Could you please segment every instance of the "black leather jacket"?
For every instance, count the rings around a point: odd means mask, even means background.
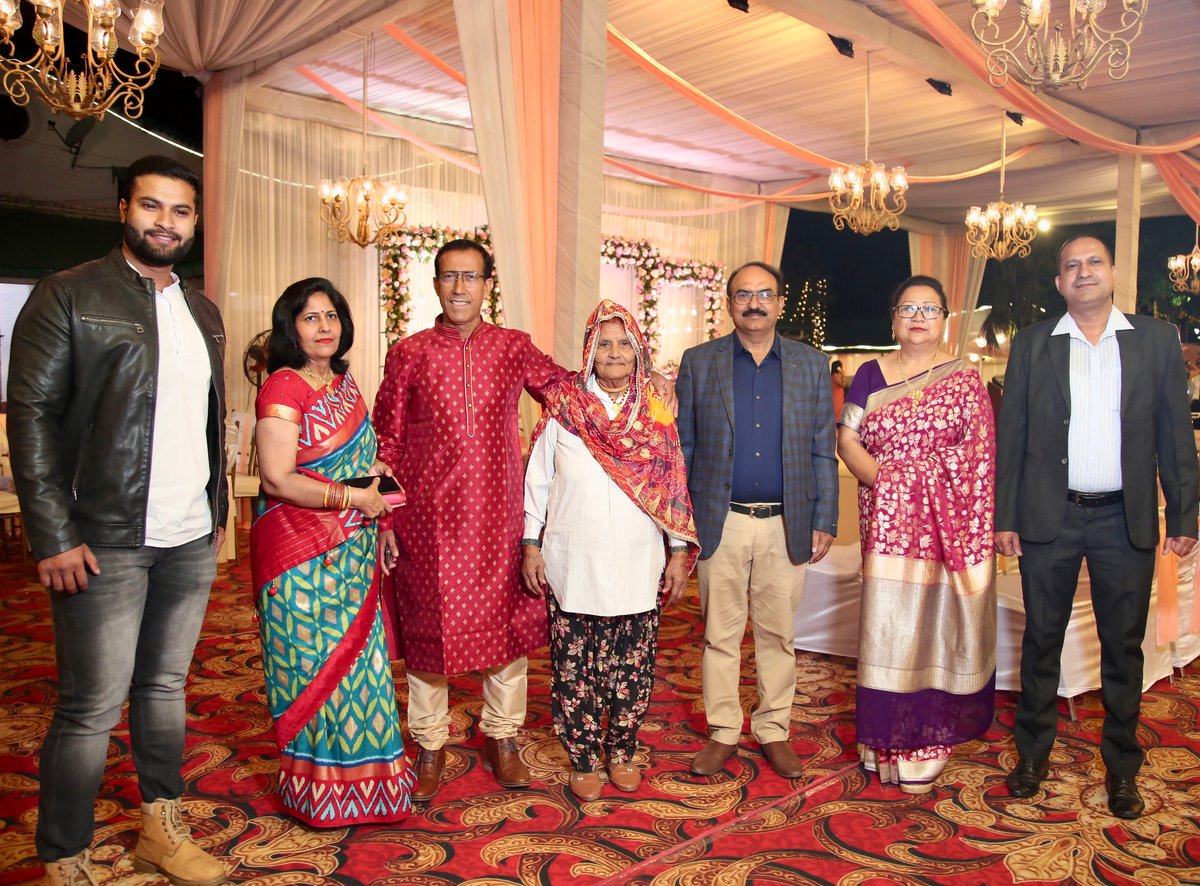
[[[126,261],[119,246],[105,257],[50,276],[37,283],[16,322],[11,347],[8,427],[13,473],[26,531],[35,558],[44,559],[83,544],[105,547],[136,547],[144,544],[158,365],[158,336],[153,281],[139,276]],[[217,305],[184,288],[184,297],[206,342],[212,373],[207,430],[210,476],[207,488],[213,517],[213,534],[226,523],[228,507],[224,446],[225,395],[224,376],[225,334]]]

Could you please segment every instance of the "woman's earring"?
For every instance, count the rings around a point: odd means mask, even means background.
[[[894,327],[893,326],[891,333],[891,337],[894,342],[897,341]]]

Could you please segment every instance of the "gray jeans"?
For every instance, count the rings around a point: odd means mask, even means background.
[[[74,595],[49,591],[56,644],[59,700],[41,752],[39,814],[36,836],[37,854],[46,861],[73,856],[90,847],[94,831],[94,804],[105,767],[110,732],[119,720],[127,696],[132,755],[143,801],[179,798],[183,789],[181,770],[185,733],[185,684],[216,573],[216,549],[207,537],[172,548],[94,548],[101,574],[89,576],[88,590]]]

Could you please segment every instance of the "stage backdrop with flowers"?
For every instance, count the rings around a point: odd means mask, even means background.
[[[633,272],[625,286],[630,291],[607,294],[635,310],[657,366],[668,370],[676,366],[683,349],[701,340],[715,338],[719,331],[724,269],[720,264],[664,257],[648,240],[633,241],[615,237],[604,237],[600,246],[602,261],[619,269]],[[380,247],[379,295],[384,316],[383,331],[390,345],[414,330],[414,309],[422,300],[416,293],[412,275],[418,272],[412,262],[426,264],[432,281],[432,257],[443,244],[458,238],[470,239],[491,250],[490,235],[486,226],[469,231],[427,225],[404,228],[389,244]],[[485,321],[505,325],[499,271],[482,311]],[[436,312],[433,304],[427,306],[415,329],[425,328]]]

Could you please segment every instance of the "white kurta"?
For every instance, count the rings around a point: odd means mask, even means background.
[[[543,543],[546,579],[562,611],[597,616],[632,615],[656,608],[660,577],[665,566],[664,531],[611,480],[580,438],[566,431],[558,421],[551,418],[531,452],[526,473],[524,538],[537,538],[545,524]],[[602,392],[598,394],[612,417],[617,409]]]

